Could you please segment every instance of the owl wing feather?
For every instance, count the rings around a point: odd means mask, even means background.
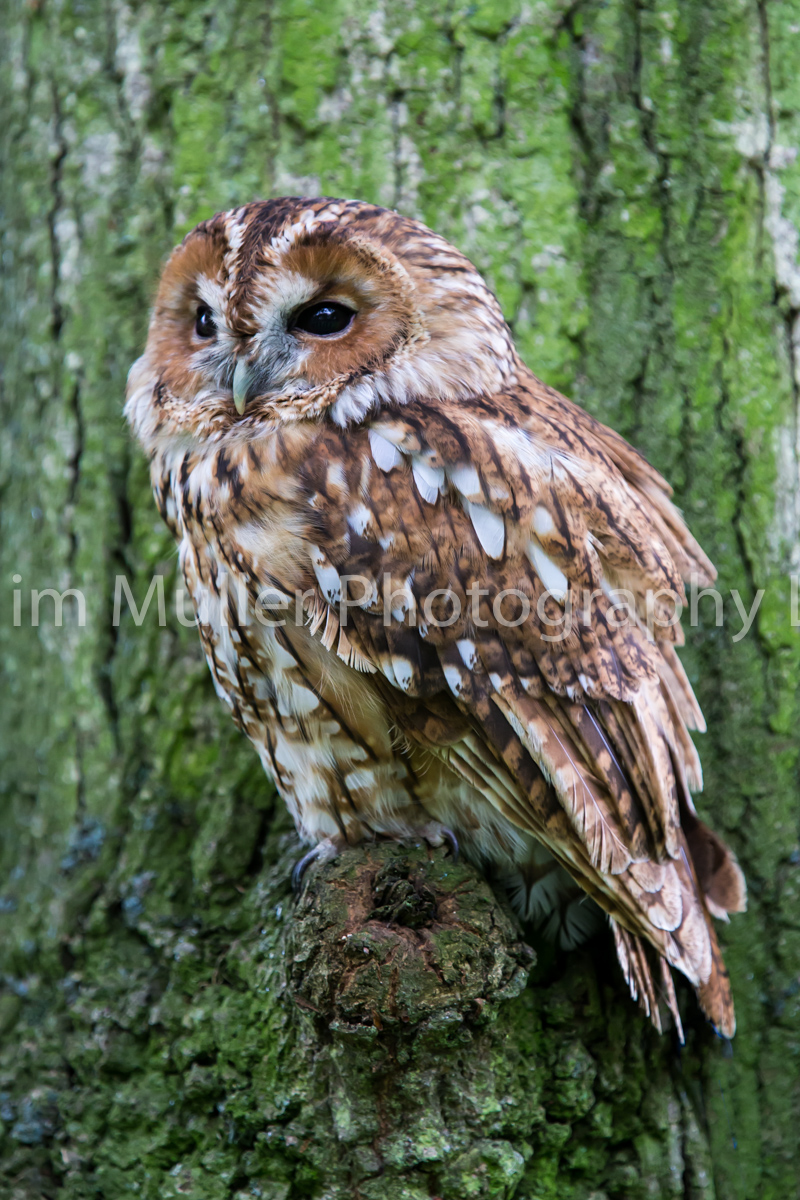
[[[698,821],[689,790],[700,786],[700,766],[687,728],[702,728],[702,715],[674,649],[682,635],[668,598],[684,599],[683,578],[713,579],[713,567],[686,529],[661,477],[623,440],[532,378],[512,396],[456,403],[420,401],[378,415],[367,429],[325,426],[301,470],[301,491],[313,499],[311,560],[315,581],[326,606],[349,597],[345,653],[367,663],[403,736],[437,750],[510,821],[540,840],[612,918],[620,963],[632,989],[656,1021],[656,984],[677,1015],[672,987],[649,968],[647,944],[695,983],[708,1016],[727,1035],[735,1028],[730,990],[709,915],[744,908],[744,879],[729,850]],[[625,592],[627,613],[620,612],[619,589]]]

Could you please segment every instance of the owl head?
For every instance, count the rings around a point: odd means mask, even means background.
[[[416,396],[454,398],[493,394],[512,384],[519,363],[498,303],[470,262],[447,242],[421,224],[384,209],[356,201],[289,197],[251,204],[219,215],[197,226],[172,253],[164,270],[150,323],[146,349],[130,370],[125,413],[148,450],[176,440],[187,448],[198,441],[255,436],[285,422],[326,417],[341,425],[358,421],[381,404],[403,403]]]

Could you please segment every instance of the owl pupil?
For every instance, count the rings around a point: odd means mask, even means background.
[[[328,301],[310,305],[299,313],[292,327],[317,336],[324,336],[340,332],[346,328],[352,320],[354,311],[342,304]]]
[[[211,338],[216,332],[216,326],[213,317],[212,311],[207,305],[199,305],[196,311],[195,333],[202,338]]]

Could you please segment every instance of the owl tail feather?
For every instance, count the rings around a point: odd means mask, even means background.
[[[719,838],[701,822],[696,819],[683,834],[682,862],[688,876],[696,902],[694,909],[695,920],[701,913],[707,938],[701,953],[697,953],[698,940],[685,933],[692,908],[684,895],[684,919],[673,933],[673,938],[695,973],[686,972],[695,985],[701,1007],[720,1035],[730,1038],[735,1034],[736,1023],[729,977],[716,936],[712,914],[727,917],[727,911],[742,911],[746,905],[744,878],[733,855]],[[679,960],[676,965],[683,970],[683,963]],[[694,953],[687,953],[694,944]]]
[[[623,928],[613,918],[609,918],[614,937],[618,960],[633,999],[638,1002],[658,1032],[662,1032],[660,1002],[664,1004],[672,1016],[680,1042],[685,1040],[670,967],[666,960],[642,939]],[[736,1023],[728,973],[725,967],[713,927],[708,919],[712,964],[708,979],[697,987],[698,1000],[703,1011],[720,1035],[730,1038],[734,1035]]]
[[[663,1032],[659,1000],[663,1001],[672,1016],[680,1042],[684,1043],[684,1034],[677,1003],[677,999],[669,967],[661,955],[657,955],[642,939],[626,930],[612,918],[608,917],[614,937],[617,956],[632,999],[638,1003],[659,1033]],[[650,961],[651,957],[658,959],[658,965],[654,971]]]
[[[746,908],[746,886],[743,874],[733,853],[718,835],[687,809],[681,813],[681,824],[685,834],[699,886],[703,894],[706,906],[712,915],[727,922],[729,912],[744,912]]]
[[[711,945],[712,963],[709,979],[698,987],[698,996],[701,1007],[720,1035],[727,1038],[732,1038],[736,1028],[735,1014],[729,977],[710,918],[707,918]]]

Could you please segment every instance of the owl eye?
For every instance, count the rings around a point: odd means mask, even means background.
[[[330,301],[324,301],[309,306],[300,312],[296,318],[292,327],[316,336],[326,336],[340,332],[347,328],[355,315],[354,311],[342,304]]]
[[[206,305],[199,305],[196,311],[195,333],[202,338],[209,338],[214,336],[216,332],[216,326],[213,316],[212,310]]]

